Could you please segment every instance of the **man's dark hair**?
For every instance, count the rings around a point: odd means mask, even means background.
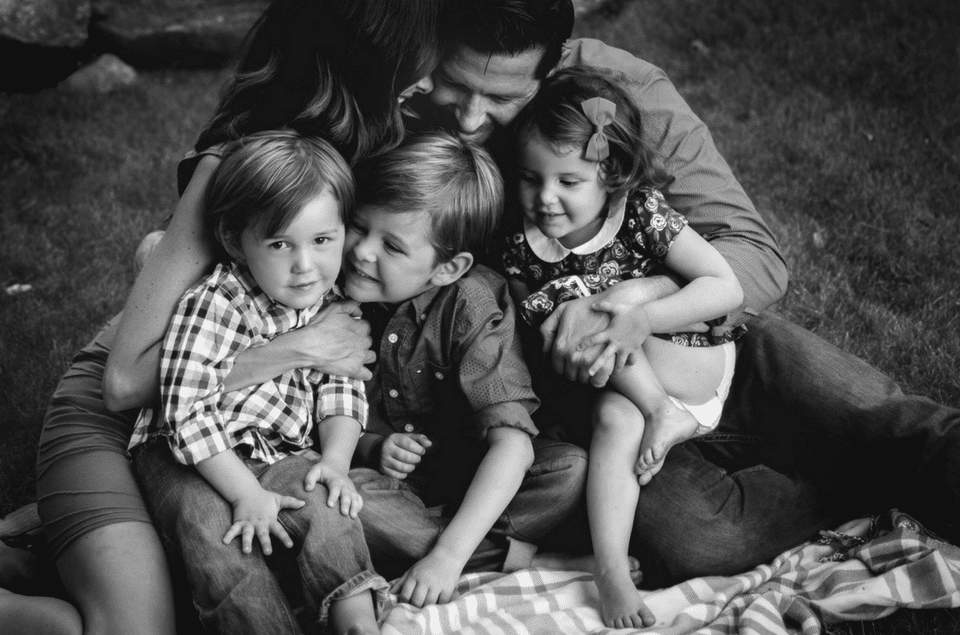
[[[574,22],[574,10],[572,0],[448,0],[443,12],[442,31],[447,49],[463,44],[479,53],[516,55],[537,48],[545,49],[545,53],[537,69],[537,77],[542,79],[551,71],[560,59],[563,44],[571,35]]]

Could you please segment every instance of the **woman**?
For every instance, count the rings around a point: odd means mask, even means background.
[[[125,453],[137,409],[152,402],[158,393],[159,345],[179,296],[213,263],[213,249],[203,226],[202,195],[218,161],[219,144],[260,130],[288,127],[329,140],[352,163],[399,142],[404,134],[399,105],[407,96],[432,89],[429,77],[437,56],[435,20],[440,0],[275,0],[250,32],[236,75],[227,83],[218,109],[179,170],[182,196],[164,236],[138,278],[123,311],[75,359],[53,397],[41,435],[38,462],[38,504],[48,541],[64,584],[80,610],[84,634],[173,634],[175,625],[170,576],[161,543]],[[292,367],[314,366],[325,372],[363,377],[369,339],[366,326],[349,316],[356,306],[345,305],[321,314],[308,327],[287,334],[241,358],[227,379],[227,390],[265,381]]]

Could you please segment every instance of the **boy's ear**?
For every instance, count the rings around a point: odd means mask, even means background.
[[[445,286],[454,283],[470,270],[473,264],[474,258],[472,254],[468,252],[460,252],[454,256],[449,260],[438,265],[430,281],[434,286]]]
[[[231,259],[241,264],[245,264],[245,256],[240,245],[239,237],[229,236],[225,236],[221,243],[224,250]]]

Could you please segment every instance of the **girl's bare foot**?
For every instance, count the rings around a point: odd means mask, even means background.
[[[656,622],[652,613],[642,600],[626,571],[601,571],[595,578],[599,593],[601,618],[605,625],[612,628],[641,628],[647,626],[651,626]]]
[[[668,451],[676,444],[694,437],[699,424],[695,417],[686,409],[674,403],[671,399],[667,399],[662,407],[657,410],[652,416],[647,418],[640,447],[640,452],[636,471],[640,485],[644,485],[651,479],[641,480],[645,473],[650,473],[650,478],[659,471]]]
[[[82,620],[76,609],[70,604],[62,600],[50,597],[26,596],[13,593],[4,589],[0,589],[0,622],[3,626],[3,635],[34,635],[41,633],[48,635],[80,635],[83,630]]]
[[[579,555],[575,556],[562,553],[539,553],[534,556],[531,566],[556,571],[580,571],[593,574],[595,578],[600,574],[596,558],[593,554]],[[627,561],[630,578],[636,589],[642,581],[642,574],[637,558],[628,555]]]

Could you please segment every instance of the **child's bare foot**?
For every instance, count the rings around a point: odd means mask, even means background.
[[[593,574],[595,578],[599,576],[599,570],[596,558],[593,554],[588,554],[575,556],[562,553],[539,553],[534,556],[531,566],[556,571],[580,571]],[[627,560],[630,578],[636,589],[642,581],[642,572],[639,565],[639,561],[633,556],[628,556]]]
[[[598,572],[595,578],[599,593],[601,618],[606,626],[613,628],[640,628],[653,625],[655,621],[653,614],[641,599],[630,578],[624,570],[615,572],[611,571]]]
[[[0,588],[0,621],[5,635],[34,635],[39,632],[48,635],[80,635],[83,630],[82,620],[76,609],[70,604],[62,600],[50,597],[28,596],[19,595]]]
[[[695,417],[686,409],[668,400],[647,419],[640,447],[640,452],[636,469],[640,486],[645,485],[660,469],[669,450],[675,445],[693,437],[699,425]],[[644,475],[651,475],[644,480]]]

